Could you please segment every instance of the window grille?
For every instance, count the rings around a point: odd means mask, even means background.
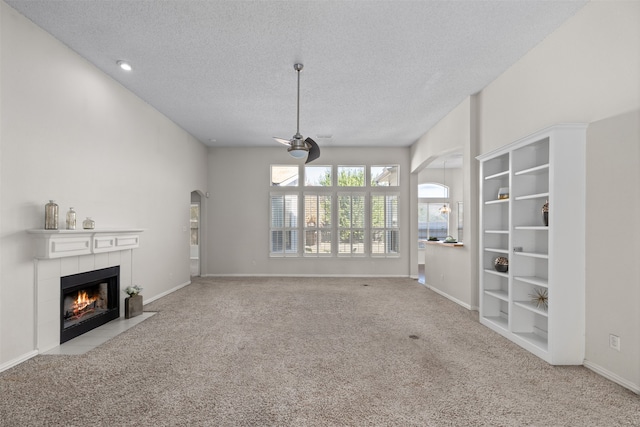
[[[371,229],[370,233],[371,241],[371,254],[375,256],[399,255],[399,249],[398,204],[399,198],[399,194],[372,194],[371,199]]]
[[[270,230],[270,254],[273,256],[297,256],[299,252],[298,249],[298,213],[299,209],[298,204],[298,195],[289,193],[279,194],[272,193],[270,199],[270,215],[271,219]]]

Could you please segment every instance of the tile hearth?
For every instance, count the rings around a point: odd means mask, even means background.
[[[122,317],[111,321],[82,335],[68,341],[41,354],[48,355],[78,355],[83,354],[95,348],[118,335],[156,314],[155,312],[144,312],[140,315],[129,319]]]

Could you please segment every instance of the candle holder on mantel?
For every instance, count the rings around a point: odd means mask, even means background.
[[[87,217],[83,222],[83,229],[91,230],[95,228],[95,221],[90,218],[92,217]]]
[[[58,230],[58,224],[59,206],[53,201],[55,200],[50,200],[45,206],[45,227],[44,225],[45,230]]]

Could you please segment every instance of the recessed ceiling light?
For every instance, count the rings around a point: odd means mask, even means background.
[[[122,60],[118,60],[117,63],[118,66],[122,69],[126,71],[130,71],[132,70],[132,66],[127,62]]]

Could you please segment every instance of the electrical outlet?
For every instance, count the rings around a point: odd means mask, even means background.
[[[610,334],[609,337],[609,347],[615,350],[620,351],[620,340],[619,336],[612,334]]]

